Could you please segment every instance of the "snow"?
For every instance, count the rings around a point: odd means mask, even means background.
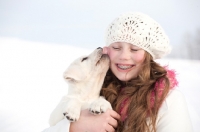
[[[76,58],[82,55],[90,53],[93,50],[66,45],[43,43],[26,41],[14,38],[0,38],[0,105],[0,132],[38,132],[48,127],[48,117],[63,95],[67,93],[67,84],[62,77],[63,73],[69,64]],[[200,61],[167,59],[157,60],[164,65],[169,65],[169,67],[176,70],[178,75],[179,84],[178,88],[185,96],[195,132],[200,130],[199,122],[200,124],[200,98],[198,94],[200,93],[200,84],[198,83],[200,76]]]

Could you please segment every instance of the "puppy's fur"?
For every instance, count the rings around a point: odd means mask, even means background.
[[[77,121],[79,118],[81,109],[88,109],[95,114],[97,114],[105,112],[108,108],[112,109],[111,104],[102,97],[99,96],[100,90],[102,86],[104,79],[104,78],[109,67],[109,59],[107,55],[103,55],[102,52],[102,48],[98,48],[95,50],[88,56],[81,57],[75,60],[67,69],[64,73],[64,77],[69,85],[68,90],[68,94],[62,98],[61,102],[58,105],[51,114],[49,122],[50,126],[54,125],[65,117],[69,120],[73,122],[73,121]]]

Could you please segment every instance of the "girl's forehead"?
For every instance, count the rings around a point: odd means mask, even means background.
[[[114,42],[116,43],[112,43],[111,46],[115,46],[113,45],[120,46],[128,46],[132,47],[139,48],[139,47],[133,44],[124,42]]]

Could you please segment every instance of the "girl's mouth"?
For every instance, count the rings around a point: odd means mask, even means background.
[[[128,70],[132,68],[132,67],[136,65],[121,64],[116,64],[117,68],[119,68],[121,70]]]

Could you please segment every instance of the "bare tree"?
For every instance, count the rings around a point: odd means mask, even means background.
[[[200,60],[200,29],[197,29],[197,31],[195,35],[195,57],[194,58],[198,60]]]
[[[200,29],[197,29],[196,33],[193,36],[191,33],[187,32],[183,35],[182,43],[178,46],[176,52],[180,53],[178,54],[178,58],[187,59],[200,60]]]
[[[183,44],[180,44],[183,46],[180,46],[181,57],[185,59],[191,59],[193,55],[192,51],[193,49],[193,45],[191,41],[192,41],[192,37],[187,31],[184,35],[183,40]]]

